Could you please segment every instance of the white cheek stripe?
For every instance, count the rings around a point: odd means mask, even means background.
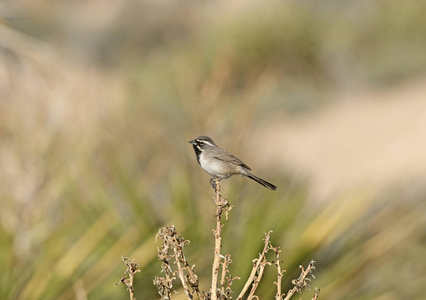
[[[204,140],[196,140],[199,142],[204,142],[204,143],[209,145],[210,146],[215,146],[213,144],[208,141]]]
[[[201,151],[205,151],[198,145],[195,146]]]

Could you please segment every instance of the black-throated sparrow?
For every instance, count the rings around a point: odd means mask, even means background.
[[[239,159],[216,145],[212,139],[206,136],[200,136],[188,142],[193,145],[196,156],[198,162],[204,171],[205,171],[213,177],[210,180],[211,185],[215,188],[215,180],[221,181],[220,180],[228,178],[233,175],[239,175],[250,178],[267,188],[272,190],[276,190],[276,186],[254,175],[249,172],[250,168]]]

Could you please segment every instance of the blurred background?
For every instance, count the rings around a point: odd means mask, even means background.
[[[175,225],[184,238],[192,241],[185,253],[201,279],[201,290],[209,287],[213,249],[214,203],[208,175],[199,168],[189,141],[199,135],[210,135],[218,144],[246,162],[257,175],[279,186],[275,193],[241,177],[234,177],[222,183],[222,191],[234,206],[223,232],[224,253],[232,254],[231,275],[247,278],[254,259],[263,247],[262,239],[268,230],[273,230],[272,243],[282,248],[285,292],[299,273],[299,265],[306,266],[311,258],[318,262],[312,287],[323,287],[319,299],[424,299],[426,226],[426,2],[421,0],[393,1],[380,0],[370,1],[203,1],[141,0],[137,1],[17,0],[0,3],[0,206],[0,299],[128,299],[124,286],[113,287],[125,271],[120,255],[136,259],[143,271],[136,276],[135,291],[137,299],[159,299],[153,278],[161,273],[154,238],[159,227]],[[262,299],[274,297],[276,270],[268,268],[258,292]],[[244,279],[234,283],[233,290],[240,291]],[[176,299],[185,299],[178,283]],[[306,291],[300,296],[309,300],[314,291]]]

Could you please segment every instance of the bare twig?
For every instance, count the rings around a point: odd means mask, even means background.
[[[121,256],[122,260],[123,263],[127,266],[126,270],[124,274],[121,278],[120,281],[115,284],[116,285],[120,284],[121,283],[125,285],[126,285],[127,289],[129,292],[130,300],[136,300],[134,293],[133,283],[135,274],[139,272],[138,265],[135,261],[123,256]]]
[[[277,268],[277,281],[273,283],[277,286],[277,292],[275,298],[277,300],[281,300],[282,298],[282,290],[281,288],[282,284],[282,280],[283,274],[285,271],[284,269],[282,272],[281,267],[280,255],[281,251],[279,247],[275,247],[275,248],[271,246],[271,249],[275,252],[276,256],[276,259],[275,264]]]
[[[158,289],[158,293],[162,296],[162,299],[171,299],[171,294],[173,287],[173,281],[175,278],[169,262],[171,258],[169,252],[168,240],[166,236],[169,229],[166,227],[162,227],[164,228],[160,228],[156,236],[156,240],[159,236],[163,239],[164,243],[158,250],[157,259],[162,261],[162,270],[165,274],[165,277],[160,277],[156,276],[153,281],[154,285],[156,285]]]
[[[317,289],[319,288],[315,288],[314,296],[313,294],[312,300],[317,300],[322,289],[321,288]]]
[[[224,289],[225,285],[226,275],[228,271],[229,273],[228,267],[229,263],[231,263],[232,262],[231,257],[229,254],[227,255],[225,255],[223,260],[221,264],[222,264],[222,272],[221,276],[220,285],[222,290]]]
[[[231,295],[233,292],[231,288],[232,285],[235,280],[240,279],[239,277],[232,277],[229,272],[228,268],[230,263],[232,263],[231,257],[228,253],[227,255],[225,255],[221,263],[221,271],[220,288],[218,291],[218,299],[232,299]]]
[[[188,283],[192,289],[197,294],[200,299],[204,299],[206,294],[205,292],[201,292],[199,289],[199,283],[198,276],[195,274],[194,269],[195,265],[194,264],[191,268],[187,262],[186,265],[186,271],[188,272],[188,276],[186,276],[186,279]]]
[[[249,294],[248,299],[252,299],[259,298],[253,294],[255,293],[255,292],[259,284],[259,283],[263,276],[264,270],[266,265],[268,265],[272,264],[266,261],[266,257],[263,257],[263,261],[261,263],[259,267],[258,274],[259,275],[255,276],[253,283],[252,288]]]
[[[164,243],[158,250],[158,260],[162,261],[162,270],[165,274],[165,277],[155,277],[154,282],[158,289],[159,294],[162,296],[162,299],[171,299],[171,293],[173,285],[173,280],[176,279],[173,274],[177,274],[181,282],[188,299],[193,299],[193,293],[196,293],[200,299],[204,299],[206,294],[201,292],[200,293],[198,277],[194,272],[194,268],[189,265],[185,257],[183,249],[189,242],[189,241],[183,239],[179,239],[178,234],[174,226],[169,227],[164,227],[160,228],[157,237],[160,237]],[[177,270],[173,272],[171,268],[170,261],[174,257],[174,262],[177,266]],[[169,255],[169,250],[173,251],[173,255]]]
[[[215,215],[216,219],[216,229],[213,231],[215,239],[214,258],[212,268],[211,300],[218,300],[218,276],[221,258],[227,259],[222,255],[220,253],[222,247],[221,242],[221,233],[223,226],[221,222],[222,214],[224,211],[227,219],[227,214],[232,207],[229,204],[225,198],[220,195],[220,187],[219,182],[216,178],[215,182],[216,184],[216,196],[215,200],[216,206],[216,211]]]
[[[302,267],[304,266],[299,266],[302,270],[301,274],[300,274],[299,278],[292,280],[292,283],[294,286],[287,294],[284,300],[287,300],[291,298],[296,292],[300,292],[303,288],[309,288],[309,286],[308,281],[312,281],[306,277],[310,274],[314,277],[312,273],[313,270],[315,270],[315,266],[314,265],[315,261],[311,260],[306,270]]]
[[[264,260],[266,254],[270,248],[270,235],[273,231],[269,231],[265,236],[264,243],[264,248],[258,259],[254,259],[253,262],[254,263],[252,271],[247,281],[242,290],[237,298],[237,300],[242,298],[249,288],[251,284],[255,279],[256,274],[260,268],[261,265]]]
[[[214,258],[212,268],[212,273],[211,296],[211,300],[217,300],[217,284],[219,268],[220,259],[221,237],[221,231],[222,227],[221,222],[221,206],[220,187],[219,182],[220,181],[216,180],[216,215],[215,213],[216,219],[216,229],[213,231],[215,239]]]
[[[173,247],[175,259],[175,262],[177,265],[178,270],[177,271],[179,277],[184,288],[185,293],[188,299],[192,299],[193,298],[191,294],[191,292],[188,286],[187,282],[185,278],[184,271],[181,264],[182,259],[181,254],[178,248],[177,243],[173,243]]]

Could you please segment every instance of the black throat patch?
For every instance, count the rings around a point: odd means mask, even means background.
[[[197,161],[201,166],[200,161],[200,156],[202,152],[196,145],[193,145],[193,148],[195,152]]]

